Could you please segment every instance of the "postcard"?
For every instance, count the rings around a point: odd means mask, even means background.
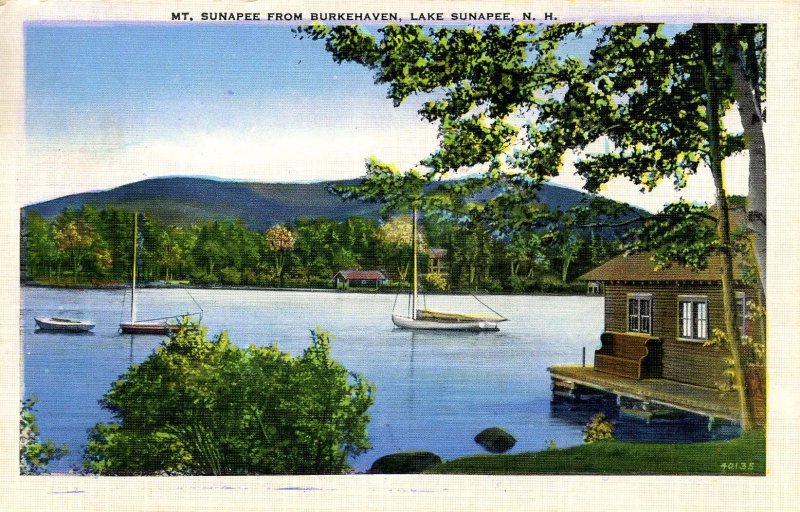
[[[11,2],[1,5],[3,177],[3,343],[4,467],[13,510],[65,508],[78,510],[339,509],[591,510],[792,509],[796,411],[797,250],[794,157],[797,105],[796,6],[772,1],[755,10],[740,1],[656,6],[640,2],[363,2],[352,4],[268,2]]]

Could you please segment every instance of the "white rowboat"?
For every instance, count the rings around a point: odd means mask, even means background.
[[[94,328],[95,324],[88,321],[58,317],[36,317],[35,321],[39,329],[49,331],[74,332],[87,332]]]

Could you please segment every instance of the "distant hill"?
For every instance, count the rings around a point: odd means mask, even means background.
[[[357,180],[308,183],[270,183],[238,182],[195,177],[167,177],[150,179],[125,185],[105,191],[81,193],[27,206],[22,210],[35,212],[47,219],[52,219],[66,208],[77,209],[84,205],[91,205],[100,209],[110,206],[133,210],[142,209],[162,224],[183,226],[215,220],[240,218],[250,229],[263,230],[278,223],[291,223],[299,217],[324,217],[340,221],[355,215],[378,219],[380,205],[355,201],[344,201],[327,190],[334,184],[355,184]],[[565,187],[545,184],[539,194],[539,201],[551,208],[566,210],[580,203],[585,193]]]
[[[28,206],[25,210],[35,212],[48,219],[53,218],[66,208],[75,209],[87,204],[101,209],[110,206],[133,210],[142,209],[161,223],[182,226],[213,220],[240,218],[249,228],[262,230],[272,225],[290,222],[300,217],[324,217],[340,220],[356,215],[377,218],[379,205],[345,201],[327,191],[329,186],[338,183],[352,183],[356,182],[280,183],[249,183],[190,177],[152,178],[104,191],[75,194]]]

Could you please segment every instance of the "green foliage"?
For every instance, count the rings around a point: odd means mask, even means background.
[[[442,291],[446,290],[448,285],[447,280],[442,274],[433,272],[429,272],[424,275],[424,281],[426,289],[433,291]]]
[[[236,285],[241,284],[242,280],[242,273],[233,268],[227,267],[220,271],[220,280],[223,284]]]
[[[613,424],[606,418],[604,414],[600,413],[591,418],[591,419],[585,426],[583,432],[584,442],[588,444],[600,441],[613,440],[615,428]]]
[[[343,269],[386,269],[398,288],[407,287],[412,260],[410,216],[399,215],[381,222],[354,216],[342,222],[323,218],[300,218],[292,226],[281,226],[282,237],[293,240],[284,250],[271,250],[265,235],[249,229],[240,221],[221,220],[184,228],[161,225],[145,214],[140,226],[144,239],[139,280],[189,281],[199,286],[236,285],[330,288],[334,273]],[[446,249],[445,271],[427,284],[430,290],[545,292],[582,291],[581,286],[573,286],[573,279],[620,251],[617,243],[577,228],[569,229],[569,237],[548,235],[545,231],[552,225],[565,232],[575,222],[540,207],[536,211],[541,224],[517,227],[500,232],[488,230],[483,223],[465,222],[446,215],[429,212],[421,220],[420,241],[423,248],[438,247]],[[51,284],[75,284],[71,253],[56,246],[54,235],[59,224],[79,219],[95,233],[94,242],[79,259],[78,283],[125,281],[130,280],[133,246],[133,214],[115,209],[95,210],[87,208],[79,211],[66,210],[56,221],[48,222],[33,212],[26,219],[27,277]],[[430,272],[427,252],[423,249],[420,255],[420,272]],[[562,281],[566,269],[567,284]],[[564,240],[570,248],[561,247]]]
[[[656,443],[624,442],[613,440],[566,448],[557,448],[538,452],[498,455],[485,454],[459,458],[431,468],[425,473],[455,474],[572,474],[689,475],[697,474],[716,475],[764,475],[766,471],[766,444],[764,433],[749,433],[733,440],[695,443]]]
[[[657,215],[645,219],[640,226],[626,234],[629,241],[628,248],[631,252],[647,250],[655,250],[656,268],[664,268],[676,263],[695,269],[706,268],[709,256],[720,248],[716,233],[717,221],[708,207],[684,202],[679,202],[669,205]]]
[[[348,193],[373,200],[385,199],[389,205],[402,204],[402,197],[432,209],[445,210],[489,223],[491,230],[515,229],[545,220],[533,205],[539,184],[560,173],[566,151],[577,152],[576,171],[586,179],[586,190],[596,192],[614,178],[623,176],[649,190],[669,179],[679,189],[710,160],[709,127],[732,106],[736,95],[729,64],[731,47],[752,56],[747,69],[758,92],[764,88],[765,27],[761,25],[690,25],[671,37],[663,34],[661,24],[629,24],[602,26],[579,24],[488,26],[481,28],[427,28],[411,25],[382,27],[375,35],[362,28],[313,25],[297,31],[323,41],[336,62],[353,61],[374,70],[377,84],[389,84],[389,96],[397,105],[413,95],[429,95],[419,114],[439,127],[439,147],[424,163],[428,171],[403,173],[372,158],[359,193],[350,187]],[[631,251],[660,245],[659,262],[677,261],[701,268],[719,244],[707,221],[696,223],[698,210],[679,203],[629,237]],[[567,235],[558,244],[562,280],[566,281],[578,247],[558,220],[544,227],[556,236]],[[718,92],[715,113],[707,108],[705,38],[713,38],[711,61],[719,70],[711,79]],[[745,148],[743,135],[720,129],[717,148],[722,159]],[[588,39],[593,47],[588,60],[558,54],[565,41],[576,38]],[[461,182],[443,182],[420,198],[424,185],[466,167],[478,176]],[[612,204],[597,202],[590,207],[603,222],[610,222]],[[595,142],[605,142],[605,152],[588,152],[586,147]],[[489,197],[479,203],[473,200],[480,191],[490,191]]]
[[[225,332],[214,340],[207,340],[205,327],[186,322],[179,331],[140,365],[135,365],[116,381],[102,400],[102,406],[113,413],[116,421],[109,424],[99,423],[91,430],[84,457],[84,466],[91,472],[116,475],[177,474],[206,475],[256,474],[334,474],[349,471],[348,458],[370,449],[366,430],[369,420],[368,409],[374,401],[374,387],[361,375],[350,373],[330,356],[330,335],[322,330],[312,331],[312,342],[301,357],[293,357],[274,346],[239,348],[231,344]]]
[[[34,411],[38,398],[34,396],[23,401],[20,410],[20,475],[36,475],[46,473],[48,464],[59,459],[69,452],[65,444],[58,448],[52,440],[41,441],[36,418]]]

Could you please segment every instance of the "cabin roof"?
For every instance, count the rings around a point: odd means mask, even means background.
[[[694,270],[674,262],[670,267],[655,270],[654,251],[646,252],[617,256],[581,276],[579,279],[587,281],[662,281],[701,282],[721,282],[721,258],[718,254],[710,256],[707,267],[701,270]],[[734,262],[734,280],[743,280],[743,274],[740,265]]]
[[[429,248],[429,252],[431,256],[431,257],[438,258],[443,258],[446,256],[447,250],[443,248]]]
[[[385,274],[381,271],[377,270],[342,270],[337,273],[337,275],[341,275],[345,280],[385,280],[386,278]]]

